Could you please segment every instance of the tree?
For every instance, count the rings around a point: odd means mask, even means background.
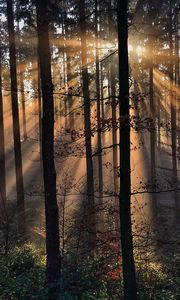
[[[112,56],[110,58],[110,94],[112,98],[111,100],[112,120],[112,141],[114,146],[113,147],[113,163],[114,189],[115,195],[117,192],[118,187],[117,184],[117,164],[118,160],[117,145],[117,127],[116,110],[117,106],[116,95],[116,72],[114,64],[115,58],[116,57]],[[111,41],[111,38],[115,39],[114,34],[112,34],[112,32],[114,33],[115,29],[114,22],[112,14],[112,1],[109,1],[109,5],[108,7],[109,11],[108,15],[109,31],[109,37]]]
[[[21,40],[20,25],[18,21],[17,31],[19,39],[18,38],[19,46],[19,51],[18,55],[20,67],[19,70],[20,83],[21,95],[22,115],[23,131],[23,140],[26,141],[27,139],[27,134],[26,117],[26,109],[25,98],[24,85],[24,81],[23,77],[24,73],[24,67],[20,65],[22,64],[23,66],[23,52],[21,52],[23,48],[23,41]]]
[[[88,200],[86,211],[88,215],[88,230],[90,237],[90,242],[92,249],[95,245],[95,236],[96,232],[95,215],[94,191],[94,178],[93,165],[92,154],[91,131],[90,108],[89,82],[89,79],[87,65],[87,50],[86,31],[85,8],[84,4],[84,0],[80,0],[80,16],[81,24],[80,22],[81,40],[81,44],[82,66],[82,76],[83,86],[84,108],[84,113],[85,135],[86,158],[87,185],[87,202]]]
[[[120,223],[121,239],[122,255],[123,267],[124,289],[124,300],[133,300],[137,299],[136,277],[135,272],[135,266],[133,252],[133,243],[131,221],[131,180],[130,157],[130,123],[129,88],[129,75],[128,52],[128,27],[127,18],[128,0],[119,0],[118,3],[117,17],[118,27],[119,68],[119,83],[120,89],[119,93],[120,111],[120,193],[119,197],[120,211]]]
[[[155,105],[154,92],[153,73],[153,63],[151,60],[149,63],[149,90],[150,106],[151,120],[152,120],[151,124],[150,133],[150,155],[151,175],[151,183],[154,190],[154,187],[156,183],[156,145],[155,147],[156,141],[156,133],[155,114]],[[157,206],[156,195],[155,193],[153,196],[152,202],[152,206],[154,214],[156,214],[157,210]]]
[[[101,109],[100,90],[100,73],[99,54],[99,48],[98,50],[99,45],[98,38],[99,40],[98,27],[99,22],[98,13],[98,2],[99,1],[95,0],[95,25],[96,49],[96,78],[95,76],[96,81],[96,85],[97,101],[97,114],[98,140],[98,153],[99,151],[98,158],[98,168],[99,188],[99,193],[101,197],[103,193],[103,181],[102,162],[102,155],[101,150],[102,146],[101,127]]]
[[[17,202],[17,212],[18,232],[23,235],[25,234],[26,228],[25,212],[24,193],[23,175],[22,164],[21,144],[20,139],[19,111],[18,106],[18,102],[17,79],[16,56],[15,42],[14,21],[14,17],[12,0],[7,0],[7,18],[8,24],[9,44],[10,66],[11,90],[12,115],[13,117],[13,130],[14,146],[15,164],[16,180]]]
[[[174,78],[174,60],[173,56],[174,51],[173,34],[173,13],[172,0],[169,0],[169,49],[170,53],[169,62],[169,71],[170,89],[169,94],[170,92],[170,100],[171,120],[171,147],[172,157],[173,177],[174,183],[177,184],[177,177],[178,179],[177,172],[177,142],[176,135],[177,129],[176,124],[177,126],[176,109],[176,98],[173,92]],[[175,193],[175,207],[177,211],[179,208],[179,202],[177,193]]]
[[[1,199],[0,203],[0,207],[2,210],[2,216],[5,212],[6,208],[6,179],[5,160],[5,143],[4,138],[5,140],[4,131],[4,124],[3,107],[3,103],[2,84],[2,51],[0,48],[0,141],[1,139],[0,146],[0,188],[0,199]]]
[[[59,221],[57,200],[56,191],[56,174],[54,162],[54,112],[53,91],[53,87],[51,73],[51,59],[49,39],[49,28],[48,1],[39,0],[36,5],[37,15],[38,48],[40,71],[42,95],[43,106],[42,127],[42,149],[43,171],[44,184],[45,202],[46,231],[46,250],[47,254],[46,273],[46,283],[49,284],[55,283],[56,285],[60,279],[61,258],[60,254],[59,229]]]

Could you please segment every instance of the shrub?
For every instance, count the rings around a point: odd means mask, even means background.
[[[10,252],[6,260],[1,259],[0,282],[0,299],[3,300],[20,300],[18,299],[25,300],[32,299],[32,295],[37,294],[40,288],[43,284],[44,280],[45,269],[41,259],[40,260],[40,255],[36,249],[32,244],[27,244],[21,247],[17,247]]]

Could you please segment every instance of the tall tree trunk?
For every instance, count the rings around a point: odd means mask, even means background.
[[[154,93],[153,72],[153,65],[150,61],[149,72],[149,89],[150,105],[150,109],[151,119],[152,121],[150,125],[151,126],[150,131],[150,157],[151,175],[150,173],[151,178],[152,190],[155,191],[156,179],[156,141],[155,116],[155,112]],[[153,214],[156,215],[157,209],[157,203],[156,194],[154,193],[152,197],[152,206]]]
[[[111,96],[112,96],[111,100],[112,118],[112,132],[113,148],[113,157],[114,181],[114,188],[115,194],[117,191],[117,186],[118,188],[117,181],[117,144],[117,135],[116,120],[117,122],[116,115],[116,98],[115,79],[115,74],[113,62],[111,57],[111,63],[110,61],[111,67],[110,65],[111,81]]]
[[[37,64],[37,72],[38,94],[38,114],[39,136],[39,140],[40,156],[40,170],[43,170],[42,161],[42,106],[41,87],[41,83],[40,66],[40,60],[38,55]]]
[[[150,146],[151,152],[150,150],[151,164],[151,180],[153,181],[155,177],[155,171],[156,173],[155,166],[155,127],[154,129],[155,123],[154,125],[155,119],[154,121],[155,115],[154,98],[154,93],[153,76],[153,65],[150,65],[149,70],[149,86],[150,104],[150,110],[152,122],[151,121],[150,139]]]
[[[2,62],[2,57],[1,48],[0,51],[0,208],[3,216],[5,212],[6,214],[6,179],[5,160],[5,145],[4,126],[3,107],[3,103],[2,84],[2,65],[1,60]]]
[[[96,48],[96,87],[97,107],[97,120],[98,140],[98,168],[99,188],[99,193],[102,198],[103,190],[103,180],[102,161],[102,154],[101,149],[102,151],[101,129],[101,102],[100,97],[101,99],[100,90],[100,76],[99,57],[99,48],[98,50],[99,45],[98,38],[99,38],[98,31],[98,5],[97,0],[95,0],[95,28]]]
[[[100,87],[101,103],[101,112],[102,122],[104,122],[105,118],[105,114],[104,103],[104,99],[103,101],[104,96],[103,81],[104,78],[103,73],[103,62],[100,62]]]
[[[26,142],[27,138],[27,134],[26,119],[26,111],[25,98],[24,87],[23,74],[20,74],[21,80],[21,98],[22,108],[22,112],[23,128],[23,138]]]
[[[12,112],[13,122],[13,131],[14,145],[15,165],[16,179],[17,201],[17,210],[18,232],[24,236],[26,229],[25,213],[24,194],[23,176],[22,163],[22,157],[21,150],[20,135],[19,116],[18,103],[17,80],[16,57],[15,41],[14,22],[14,16],[13,9],[12,0],[7,0],[7,16],[8,26],[9,42],[10,64],[11,91]]]
[[[171,117],[171,142],[172,156],[173,176],[173,180],[176,186],[177,182],[177,155],[176,146],[177,148],[176,141],[176,129],[177,131],[176,124],[176,99],[174,96],[173,90],[174,80],[174,74],[173,70],[174,68],[173,63],[174,65],[173,56],[173,21],[172,0],[170,0],[169,6],[170,14],[169,40],[170,52],[169,72],[170,86],[170,97]],[[177,211],[179,209],[179,205],[178,196],[176,192],[175,193],[175,207]]]
[[[23,138],[26,142],[27,139],[27,135],[26,120],[26,112],[25,97],[24,86],[24,82],[23,78],[24,68],[20,68],[19,77],[20,75],[20,81],[21,97],[22,111],[22,115],[23,131]],[[18,21],[17,26],[17,30],[19,37],[19,41],[20,47],[22,46],[22,42],[20,38],[20,25]],[[18,56],[20,65],[21,65],[22,61],[22,56],[20,52]]]
[[[95,212],[94,189],[94,176],[93,167],[92,152],[91,129],[90,111],[91,111],[90,105],[89,84],[89,79],[87,65],[87,51],[86,30],[85,11],[84,0],[80,0],[80,17],[81,21],[80,25],[81,35],[81,45],[82,67],[82,76],[83,86],[84,108],[84,113],[85,133],[85,137],[86,157],[86,161],[87,183],[87,201],[88,201],[86,210],[88,214],[87,223],[89,235],[89,241],[91,248],[94,248],[95,244],[96,229],[95,218]]]
[[[66,17],[63,18],[62,29],[64,44],[62,46],[62,57],[63,63],[62,61],[63,69],[63,77],[61,77],[60,87],[61,86],[67,87],[67,75],[66,68],[67,64],[66,63],[66,58],[65,56],[66,52],[66,47],[65,43],[66,39],[66,32],[65,23]],[[68,113],[68,101],[67,96],[64,96],[64,109],[65,119],[64,123],[65,129],[67,129],[69,125],[68,126],[69,121],[68,123],[69,116],[67,115]],[[60,106],[61,108],[61,103]]]
[[[70,92],[70,90],[69,89],[72,76],[71,63],[70,48],[69,50],[67,45],[66,50],[66,62],[67,78],[67,93],[69,94]],[[68,95],[66,100],[67,102],[69,117],[69,127],[71,131],[74,129],[74,120],[73,101],[73,97],[71,95]]]
[[[37,52],[38,57],[37,62],[37,73],[38,93],[38,116],[39,134],[39,151],[40,169],[40,180],[41,178],[40,185],[40,189],[41,193],[43,193],[43,169],[42,150],[42,104],[41,89],[41,85],[40,66],[40,62],[38,53]],[[42,194],[40,200],[39,218],[40,224],[40,231],[42,228],[42,212],[44,200],[44,198],[43,194]],[[41,240],[40,241],[41,243]]]
[[[157,139],[159,150],[161,147],[161,100],[160,102],[161,96],[161,94],[158,90],[157,93],[157,106],[158,122],[158,126],[157,135]]]
[[[113,147],[113,167],[114,185],[114,189],[115,195],[117,192],[117,186],[118,188],[117,181],[117,154],[118,156],[117,149],[117,140],[116,115],[116,81],[115,72],[114,59],[113,61],[114,56],[111,56],[110,59],[110,95],[112,96],[111,100],[112,120],[112,141],[114,146]],[[108,15],[109,31],[109,39],[115,39],[114,34],[111,33],[114,32],[114,27],[112,15],[112,8],[111,1],[109,1],[109,8],[108,6],[109,11]]]
[[[121,238],[122,254],[123,268],[124,290],[124,300],[137,300],[137,294],[136,279],[134,258],[133,251],[133,239],[132,235],[131,214],[131,174],[130,163],[130,127],[129,94],[129,74],[128,51],[128,29],[127,18],[128,0],[118,0],[117,20],[118,22],[118,37],[119,59],[119,79],[120,91],[119,95],[120,107],[120,195],[119,199],[120,207],[120,224]]]
[[[180,84],[180,68],[179,51],[179,34],[178,30],[179,26],[179,12],[178,7],[176,11],[175,24],[175,82],[177,90]],[[178,130],[177,134],[178,146],[178,155],[179,157],[180,145],[180,106],[178,100],[179,95],[177,91],[176,95],[177,111],[178,112],[177,117],[178,120],[177,121]]]
[[[51,71],[51,59],[49,39],[48,25],[47,1],[39,0],[37,6],[37,20],[38,42],[39,61],[40,65],[41,84],[43,105],[42,130],[42,148],[43,170],[45,200],[46,233],[46,250],[47,254],[46,273],[46,284],[54,283],[57,284],[60,279],[60,273],[61,261],[59,239],[59,221],[57,200],[56,193],[56,174],[54,162],[54,113],[53,90]]]
[[[105,110],[103,98],[104,98],[104,94],[103,83],[104,79],[103,68],[103,61],[101,60],[99,61],[100,75],[100,87],[101,103],[101,113],[102,123],[104,123],[105,117]],[[104,15],[100,14],[99,19],[99,29],[100,45],[100,49],[102,46],[103,37],[102,24],[103,20],[103,16]],[[99,4],[99,9],[102,10],[103,8],[103,4],[101,1]],[[102,132],[102,145],[104,141],[104,135]]]

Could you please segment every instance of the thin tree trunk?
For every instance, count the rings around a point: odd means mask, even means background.
[[[21,78],[21,95],[22,111],[23,127],[23,138],[26,142],[27,138],[27,133],[26,118],[26,111],[25,100],[24,87],[23,74],[20,74]]]
[[[117,135],[116,120],[117,122],[116,115],[116,100],[115,95],[116,97],[115,82],[115,77],[114,68],[112,60],[111,61],[111,93],[112,99],[111,97],[112,105],[111,103],[112,113],[112,135],[113,145],[117,145]],[[113,149],[113,159],[114,177],[114,190],[116,194],[118,186],[117,183],[117,146],[114,146]]]
[[[83,85],[84,107],[84,113],[85,133],[85,137],[86,157],[86,161],[87,183],[87,199],[88,201],[87,206],[87,210],[86,210],[88,214],[87,223],[89,234],[89,239],[90,247],[94,249],[95,243],[96,234],[95,213],[94,190],[94,174],[93,167],[92,152],[91,129],[90,110],[91,112],[90,106],[89,83],[89,79],[87,67],[87,52],[86,29],[86,21],[82,22],[80,23],[81,37],[81,44],[82,66],[82,77]],[[85,14],[84,0],[80,0],[80,19],[84,20]]]
[[[178,31],[179,25],[179,11],[178,8],[176,12],[175,23],[175,82],[177,90],[180,84],[180,68],[179,51],[179,35]],[[180,158],[179,154],[180,148],[180,107],[178,99],[179,95],[177,91],[176,95],[177,111],[178,112],[177,117],[178,120],[177,121],[178,133],[177,131],[178,149],[178,155]]]
[[[27,136],[26,119],[26,113],[25,96],[24,88],[23,71],[24,71],[21,67],[20,71],[20,75],[19,73],[20,78],[20,82],[21,96],[22,111],[22,115],[23,131],[23,140],[27,140]],[[17,30],[19,37],[20,35],[20,25],[18,21],[17,28],[18,26]],[[20,52],[18,56],[19,59],[20,65],[22,61],[22,56]],[[21,39],[19,39],[20,46],[22,44]]]
[[[103,98],[104,98],[104,94],[103,83],[104,79],[103,68],[103,61],[99,61],[100,75],[100,88],[101,104],[101,112],[102,124],[104,123],[105,117],[105,110]],[[103,18],[102,14],[100,14],[99,19],[99,31],[100,43],[100,47],[102,47],[103,34],[102,29],[102,22]],[[101,2],[99,5],[100,10],[104,9],[103,8],[103,6]],[[104,135],[102,132],[102,139],[103,141],[101,142],[104,142]]]
[[[2,84],[2,66],[1,62],[2,58],[1,48],[0,50],[0,207],[2,214],[2,215],[6,214],[6,179],[5,160],[5,145],[4,126],[3,107],[3,103]]]
[[[66,64],[66,59],[65,55],[66,47],[65,42],[62,47],[63,66],[63,77],[60,84],[62,86],[63,84],[65,88],[67,85],[67,76],[66,76],[67,74],[66,69],[67,71]],[[68,113],[68,101],[67,96],[64,96],[64,108],[65,120],[64,125],[66,130],[67,129],[69,125],[68,124],[69,116],[67,115]],[[62,26],[63,40],[65,41],[66,37],[65,39],[66,34],[65,23],[66,18],[64,17]]]
[[[105,119],[105,115],[104,102],[103,98],[104,98],[103,82],[103,62],[100,62],[100,76],[101,74],[100,79],[100,87],[101,103],[101,113],[102,111],[101,115],[102,119],[102,123],[103,123]]]
[[[40,0],[37,5],[37,20],[38,42],[39,61],[40,65],[41,84],[43,105],[42,132],[42,148],[43,170],[44,183],[45,203],[46,231],[46,250],[47,254],[46,273],[46,284],[56,283],[57,284],[60,279],[61,258],[59,246],[59,221],[57,200],[56,193],[56,174],[54,162],[54,113],[53,92],[53,88],[51,72],[51,59],[49,39],[48,25],[47,2]]]
[[[110,91],[111,91],[110,95],[112,96],[111,100],[112,120],[112,137],[113,145],[117,145],[117,140],[116,115],[116,88],[115,83],[116,85],[115,70],[114,62],[113,60],[114,56],[111,56],[110,61]],[[117,146],[113,146],[113,163],[114,189],[115,195],[117,192],[117,159]],[[112,13],[111,9],[112,9],[111,1],[109,1],[109,11],[108,15],[109,31],[109,39],[114,38],[114,36],[112,33],[114,30],[113,26]]]
[[[153,76],[153,65],[150,65],[149,70],[149,76],[150,92],[149,90],[150,98],[150,110],[152,122],[151,124],[150,137],[150,141],[151,147],[150,145],[151,152],[150,150],[151,164],[151,178],[152,182],[154,180],[156,171],[155,166],[155,127],[154,129],[155,123],[154,125],[155,120],[155,116],[154,99],[154,93]]]
[[[40,191],[43,192],[43,168],[42,151],[42,103],[41,90],[41,86],[40,69],[40,65],[39,56],[38,56],[37,63],[37,72],[38,90],[38,116],[39,134],[39,151],[40,169],[40,180],[41,178],[40,185]],[[40,227],[40,231],[42,228],[42,212],[44,200],[43,193],[40,197],[40,204],[39,215]],[[40,241],[41,243],[41,238]],[[38,55],[38,52],[37,54]]]
[[[123,268],[124,290],[124,300],[137,300],[137,294],[136,279],[134,258],[133,251],[133,240],[132,236],[131,213],[131,182],[130,155],[130,127],[129,94],[129,74],[128,51],[128,27],[127,20],[128,0],[119,0],[118,3],[117,17],[118,25],[118,38],[119,60],[119,79],[120,91],[119,95],[120,107],[120,176],[120,195],[119,199],[120,207],[120,226],[121,236],[122,256]]]
[[[40,156],[40,170],[43,170],[42,163],[42,107],[41,86],[41,82],[40,69],[40,65],[39,56],[38,58],[37,65],[37,69],[38,85],[38,114],[39,130],[39,140]]]
[[[71,95],[68,95],[66,100],[67,102],[69,117],[69,127],[71,131],[74,129],[74,120],[73,103],[73,97]],[[71,70],[71,62],[70,51],[66,46],[66,56],[67,54],[66,62],[67,78],[67,90],[68,94],[69,94],[70,90],[69,89],[72,75]]]
[[[158,133],[157,138],[157,139],[159,150],[161,147],[161,108],[160,110],[161,104],[161,100],[160,102],[161,96],[161,92],[160,94],[157,90],[157,108],[158,112],[157,110],[158,116],[158,130],[157,135]]]
[[[170,13],[170,29],[169,34],[170,54],[169,72],[170,82],[170,93],[171,121],[171,142],[172,156],[173,176],[173,180],[176,185],[177,183],[177,155],[176,146],[177,148],[176,141],[176,129],[177,131],[176,124],[176,98],[174,97],[173,88],[174,81],[173,70],[173,33],[172,14],[173,14],[172,7],[172,0],[170,0],[170,7],[169,5]],[[179,209],[179,205],[178,196],[176,192],[175,193],[175,207],[177,211]]]
[[[96,88],[97,106],[97,121],[98,139],[98,169],[99,187],[99,193],[101,197],[103,193],[103,180],[102,161],[102,155],[101,151],[102,147],[101,132],[101,103],[100,96],[101,98],[100,91],[100,77],[99,58],[99,51],[98,46],[99,48],[98,37],[99,39],[98,32],[98,17],[97,13],[98,7],[97,0],[95,0],[95,28],[96,46]]]
[[[15,165],[16,179],[17,201],[17,212],[18,232],[23,235],[25,234],[26,228],[25,214],[24,193],[23,177],[22,162],[21,146],[20,139],[20,135],[19,116],[18,103],[17,80],[16,57],[15,43],[14,22],[14,16],[13,9],[12,0],[7,0],[7,16],[8,24],[9,42],[10,64],[11,89],[12,114],[13,118],[13,133],[14,143]]]
[[[151,119],[152,121],[150,125],[151,126],[150,131],[150,157],[151,175],[150,173],[151,178],[152,190],[156,191],[155,190],[156,180],[156,145],[155,139],[156,141],[155,117],[155,113],[154,94],[153,73],[153,65],[150,61],[149,72],[149,89],[150,103],[150,107]],[[152,197],[152,204],[153,214],[156,215],[157,211],[157,203],[156,194],[153,194]]]

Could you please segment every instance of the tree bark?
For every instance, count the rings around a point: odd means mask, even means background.
[[[129,73],[128,50],[128,29],[127,18],[128,0],[118,0],[117,20],[118,24],[118,40],[119,62],[119,79],[120,91],[119,95],[120,107],[120,193],[119,197],[120,211],[120,224],[121,238],[122,256],[123,268],[124,290],[124,300],[137,300],[137,294],[136,279],[134,258],[133,251],[133,240],[132,236],[131,215],[131,182],[130,155],[130,122],[129,99]]]
[[[178,31],[179,25],[179,12],[178,8],[177,8],[175,16],[175,82],[177,90],[180,84],[180,68],[179,51],[179,35]],[[176,98],[177,108],[176,108],[178,113],[177,114],[177,123],[178,131],[177,133],[178,147],[177,151],[179,156],[180,146],[180,111],[180,106],[178,101],[178,97],[179,97],[178,93],[176,93]]]
[[[117,145],[117,135],[116,120],[117,122],[116,113],[116,82],[115,69],[114,62],[113,60],[114,56],[111,56],[110,61],[110,96],[112,96],[111,101],[112,121],[112,137],[113,145]],[[118,156],[117,150],[117,146],[113,146],[113,165],[114,185],[114,189],[115,195],[117,192],[118,185],[117,180],[117,160],[118,162],[117,154]],[[111,33],[115,31],[113,24],[112,13],[111,9],[112,9],[111,1],[109,1],[109,11],[108,15],[109,31],[109,37],[110,41],[113,37],[115,40],[114,34]]]
[[[157,90],[157,106],[158,120],[158,124],[157,139],[159,150],[161,147],[161,107],[160,109],[161,105],[161,100],[160,102],[161,96],[161,92],[160,94]]]
[[[102,147],[101,130],[101,102],[100,97],[101,99],[100,90],[100,76],[99,57],[99,51],[98,46],[99,48],[98,37],[99,39],[98,32],[98,13],[97,15],[98,5],[97,0],[95,0],[95,27],[96,47],[96,84],[97,110],[97,121],[98,141],[98,168],[99,188],[99,193],[101,197],[103,193],[103,180],[102,161],[102,155],[101,151]]]
[[[16,56],[15,42],[14,21],[14,17],[12,0],[7,0],[7,17],[8,25],[9,43],[10,65],[11,90],[12,115],[13,119],[13,131],[14,145],[15,165],[16,179],[17,201],[17,214],[18,232],[23,235],[25,234],[26,228],[25,212],[24,193],[23,175],[22,164],[22,159],[21,148],[20,137],[19,114],[18,103],[17,80]]]
[[[103,67],[103,62],[100,62],[100,90],[101,100],[102,98],[101,103],[101,112],[102,122],[104,123],[105,118],[105,114],[104,101],[103,99],[104,97],[103,81],[104,80]]]
[[[84,0],[80,0],[80,17],[81,21],[80,26],[81,38],[81,45],[82,67],[82,76],[83,86],[84,108],[84,112],[85,134],[85,139],[86,157],[86,161],[87,183],[87,211],[86,209],[88,215],[87,220],[87,229],[89,233],[89,244],[91,248],[95,247],[96,232],[95,215],[94,189],[94,174],[93,167],[92,152],[91,129],[91,125],[90,114],[91,110],[90,106],[89,83],[89,79],[87,65],[87,52],[86,29],[86,21],[82,21],[85,19],[85,13]]]
[[[24,68],[20,68],[19,77],[20,75],[20,85],[21,93],[22,115],[23,132],[23,140],[26,141],[27,139],[27,134],[26,117],[26,112],[25,97],[24,86],[24,82],[23,78]],[[19,36],[20,37],[20,26],[19,21],[17,25],[18,29],[17,27],[17,32]],[[18,56],[20,65],[21,65],[22,61],[22,56],[20,52]],[[19,44],[22,45],[21,39],[19,38]]]
[[[62,55],[63,73],[63,77],[61,79],[60,86],[68,87],[67,86],[67,72],[66,55],[66,43],[65,45],[66,37],[66,30],[65,26],[66,16],[64,16],[62,26],[62,30],[64,43],[62,47]],[[64,109],[65,119],[64,123],[65,129],[68,129],[69,125],[67,124],[69,124],[68,119],[69,121],[68,110],[68,100],[66,95],[64,98]],[[61,108],[61,105],[60,106]]]
[[[6,214],[6,179],[5,160],[5,145],[4,126],[3,107],[3,103],[2,84],[2,65],[1,60],[2,62],[2,57],[1,48],[0,50],[0,206],[2,215]]]
[[[173,176],[173,180],[176,186],[177,182],[177,155],[176,146],[177,148],[176,139],[176,130],[177,132],[176,123],[177,123],[176,116],[176,99],[173,92],[174,78],[173,74],[174,76],[173,68],[174,70],[173,51],[173,17],[172,4],[172,0],[170,0],[169,6],[170,14],[169,42],[170,50],[170,56],[169,69],[170,89],[170,97],[171,117],[171,140],[172,158]],[[176,212],[179,208],[179,204],[178,195],[176,191],[175,194],[175,204]]]
[[[156,170],[155,169],[155,127],[154,129],[155,123],[154,125],[155,119],[155,115],[154,98],[154,93],[153,76],[153,65],[150,65],[149,70],[149,85],[150,103],[150,109],[151,117],[152,121],[150,131],[150,147],[151,151],[150,155],[151,159],[151,180],[153,181],[155,177]]]
[[[38,94],[38,114],[39,136],[39,140],[40,162],[40,171],[44,170],[43,169],[42,162],[42,104],[41,87],[41,83],[40,66],[40,60],[38,55],[37,64],[37,72]]]
[[[27,139],[27,133],[26,118],[26,109],[25,100],[24,87],[23,74],[20,74],[21,80],[21,95],[22,111],[23,127],[23,138],[25,142]]]
[[[37,20],[38,42],[38,46],[40,70],[43,106],[42,129],[42,148],[43,170],[45,200],[46,233],[46,250],[47,254],[46,273],[46,284],[57,284],[60,279],[61,258],[60,254],[59,229],[59,221],[57,200],[56,193],[56,174],[54,162],[54,113],[53,90],[51,71],[51,59],[49,39],[47,1],[39,0],[37,4]]]
[[[151,175],[150,173],[151,178],[152,190],[154,190],[155,192],[156,178],[156,141],[155,114],[154,92],[153,73],[153,65],[150,61],[149,72],[149,89],[150,105],[150,109],[151,119],[152,121],[150,125],[151,126],[150,131],[150,157]],[[152,197],[152,206],[153,214],[156,215],[157,211],[157,203],[156,194],[153,194]]]

